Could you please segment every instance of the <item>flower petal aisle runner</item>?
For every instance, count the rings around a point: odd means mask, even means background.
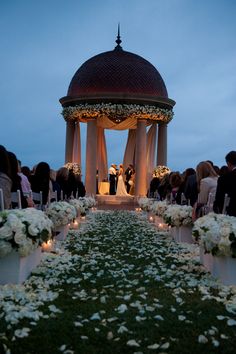
[[[170,233],[175,241],[179,242],[190,243],[190,244],[194,242],[192,236],[192,208],[191,206],[181,205],[173,204],[175,205],[169,205],[165,210],[163,214],[164,221],[170,226],[171,226]]]
[[[124,211],[104,212],[89,213],[79,230],[69,232],[65,242],[58,242],[59,247],[52,253],[43,253],[43,259],[30,278],[21,286],[0,286],[0,353],[20,354],[31,353],[37,354],[50,353],[78,354],[83,353],[93,354],[150,353],[193,354],[214,353],[229,354],[235,352],[236,338],[236,287],[223,286],[210,275],[199,262],[199,245],[173,242],[165,233],[158,232],[154,224],[149,223],[142,213]]]
[[[16,284],[24,282],[35,267],[40,263],[41,257],[41,244],[49,240],[51,237],[52,222],[48,218],[42,211],[31,208],[25,209],[6,210],[0,213],[0,284],[6,284],[11,283]]]
[[[195,221],[193,229],[193,234],[196,240],[200,242],[200,260],[213,275],[221,280],[224,285],[236,285],[236,218],[224,215],[209,213],[209,214],[200,218]]]

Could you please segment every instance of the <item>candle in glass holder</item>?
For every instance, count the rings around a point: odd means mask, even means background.
[[[153,216],[150,216],[149,219],[150,222],[154,222],[154,220]]]
[[[72,229],[76,230],[77,228],[78,230],[79,224],[79,223],[77,219],[74,219],[72,223],[70,224]]]
[[[42,251],[45,252],[51,252],[52,250],[53,245],[53,241],[51,240],[46,241],[48,242],[43,242],[42,245]]]

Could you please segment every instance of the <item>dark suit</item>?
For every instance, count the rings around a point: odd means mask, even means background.
[[[227,194],[230,199],[229,205],[226,210],[228,215],[232,216],[236,216],[236,169],[235,169],[224,175],[219,177],[218,180],[216,194],[213,208],[216,213],[222,213],[222,212],[224,201],[225,194]]]
[[[127,192],[128,193],[129,193],[130,187],[131,187],[129,183],[129,181],[133,173],[133,169],[132,169],[129,167],[128,167],[125,172],[126,178],[126,183],[125,181]]]

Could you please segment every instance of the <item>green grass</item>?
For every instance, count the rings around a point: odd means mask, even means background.
[[[209,353],[234,353],[236,342],[236,326],[227,326],[227,318],[220,321],[216,316],[221,315],[235,320],[235,315],[226,311],[225,304],[226,299],[219,295],[220,288],[202,269],[188,249],[175,244],[165,235],[158,234],[154,227],[132,212],[114,212],[93,214],[88,224],[77,232],[71,232],[68,238],[65,256],[62,252],[50,262],[46,260],[41,273],[37,274],[36,279],[42,278],[42,284],[47,284],[48,291],[59,292],[59,296],[52,302],[46,302],[38,308],[45,315],[49,314],[49,318],[42,317],[32,325],[30,320],[23,318],[18,324],[9,326],[5,321],[5,314],[0,306],[0,341],[15,354],[65,353],[100,354],[113,353],[191,353],[198,354]],[[14,331],[24,327],[30,328],[29,336],[21,338],[14,337]],[[27,292],[37,292],[39,282],[32,279],[26,282]],[[198,336],[205,333],[208,340],[206,344],[198,343]],[[48,307],[52,303],[62,312],[53,314]],[[124,313],[118,313],[117,308],[124,303],[128,308]],[[126,343],[132,339],[139,343],[139,347],[130,347]],[[234,289],[228,289],[228,299],[234,301]],[[125,326],[129,331],[117,333],[120,326]],[[89,319],[95,313],[99,313],[100,319],[96,320]],[[155,343],[161,345],[156,350],[147,348]],[[204,290],[209,292],[208,298],[202,300]],[[197,281],[193,287],[188,284],[191,279]],[[69,261],[65,259],[70,253],[74,257]],[[168,348],[160,348],[164,343],[170,343]],[[214,347],[214,340],[219,341],[219,347]],[[58,349],[63,345],[67,345],[63,352]],[[178,315],[186,317],[184,321],[179,320]],[[155,316],[162,316],[164,320],[156,319]],[[81,326],[75,326],[74,322],[80,322]],[[213,297],[218,297],[221,301],[216,301]],[[4,352],[3,348],[0,347],[0,352]],[[54,284],[48,284],[52,279]],[[81,291],[86,291],[83,297]],[[228,338],[222,338],[222,334]]]

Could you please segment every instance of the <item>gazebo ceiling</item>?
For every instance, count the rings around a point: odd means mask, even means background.
[[[120,44],[119,36],[118,34],[117,45],[114,50],[105,52],[97,55],[88,60],[77,70],[72,79],[68,89],[67,96],[61,98],[60,101],[63,107],[73,106],[82,103],[84,104],[103,103],[146,104],[157,105],[162,108],[166,108],[170,109],[174,106],[175,102],[169,98],[165,84],[160,74],[152,64],[140,56],[123,50]]]

